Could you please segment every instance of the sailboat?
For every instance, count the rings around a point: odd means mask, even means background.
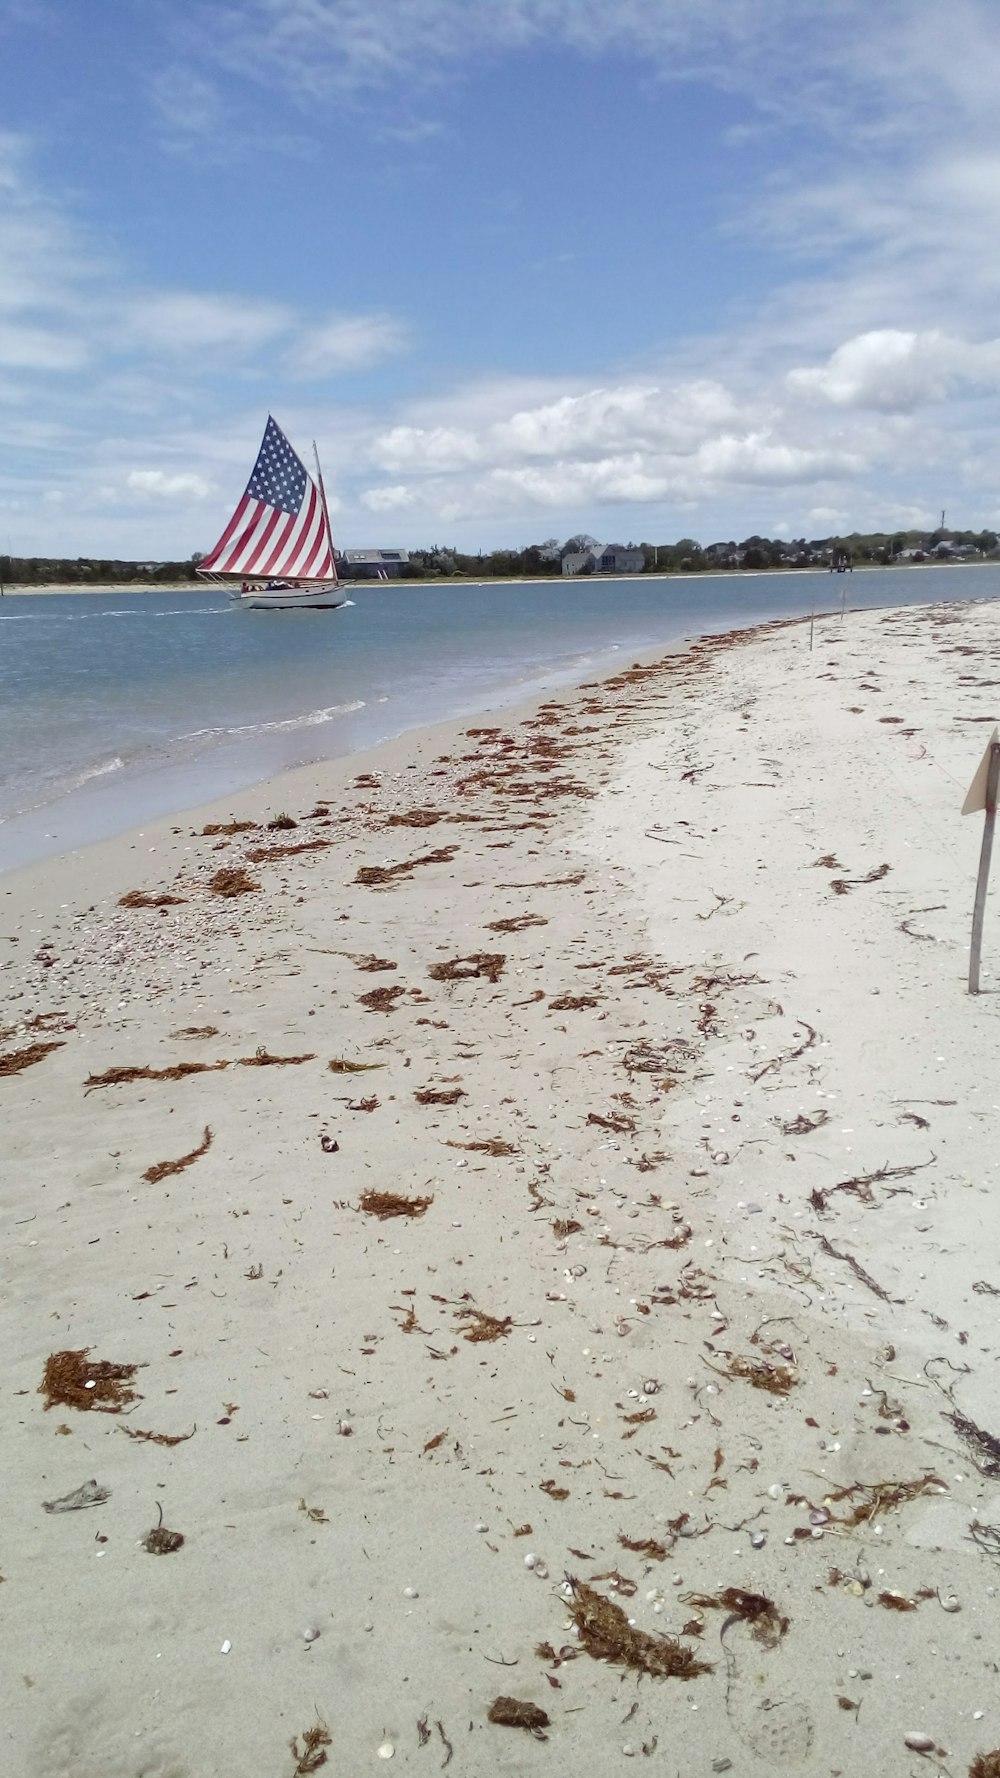
[[[229,586],[234,604],[251,609],[335,609],[349,602],[337,575],[325,490],[315,442],[316,479],[311,476],[273,417],[269,415],[259,453],[244,493],[220,539],[196,567],[200,576]]]

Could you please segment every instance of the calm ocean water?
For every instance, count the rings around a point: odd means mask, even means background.
[[[234,610],[217,589],[138,594],[17,596],[0,600],[0,869],[7,869],[235,791],[293,765],[354,752],[415,727],[525,698],[550,687],[575,682],[640,651],[769,618],[838,609],[845,590],[850,609],[1000,596],[1000,567],[981,565],[960,569],[882,570],[840,578],[823,573],[652,579],[352,589],[353,605],[338,612],[267,613]]]

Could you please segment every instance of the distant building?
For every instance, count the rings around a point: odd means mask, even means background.
[[[374,579],[385,580],[398,577],[406,572],[409,562],[408,552],[402,549],[366,548],[345,551],[337,555],[337,571],[342,579]]]
[[[562,572],[564,576],[599,573],[626,574],[643,572],[645,567],[645,552],[639,547],[611,544],[603,546],[596,545],[582,552],[572,552],[562,557]]]

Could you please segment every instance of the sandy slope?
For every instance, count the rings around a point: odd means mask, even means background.
[[[400,1767],[453,1773],[613,1771],[630,1755],[666,1772],[906,1773],[939,1767],[903,1745],[908,1731],[932,1736],[953,1775],[1000,1741],[993,1630],[1000,1535],[969,1529],[1000,1522],[996,1455],[961,1427],[1000,1431],[996,1402],[998,975],[994,896],[981,997],[965,995],[966,945],[981,822],[957,814],[996,713],[996,605],[867,614],[809,625],[714,640],[529,711],[436,731],[247,793],[233,813],[263,823],[288,810],[296,828],[196,838],[210,811],[0,883],[1,1060],[37,1040],[63,1046],[1,1080],[6,1497],[0,1540],[4,1771],[34,1778],[292,1778],[290,1737],[325,1722],[331,1772],[363,1772],[388,1742]],[[641,1630],[676,1634],[712,1671],[689,1680],[638,1676],[579,1649],[566,1575],[619,1605]],[[45,1405],[38,1388],[48,1354],[88,1347],[92,1358],[140,1365],[123,1415]],[[486,1719],[498,1693],[533,1702],[551,1716],[547,1744]],[[109,1068],[229,1063],[187,1078],[84,1087]],[[431,1200],[420,1216],[381,1221],[358,1208],[368,1190]],[[41,1506],[93,1477],[112,1492],[103,1506],[49,1516]],[[209,892],[213,872],[245,865],[262,888],[230,901]],[[753,1594],[789,1624],[774,1647],[752,1637]],[[185,1545],[159,1557],[140,1547],[160,1508]],[[184,898],[160,909],[117,906],[133,888]],[[357,874],[455,849],[376,884]],[[149,1182],[143,1174],[194,1150],[212,1144],[185,1169]],[[390,823],[415,808],[442,815],[424,827]],[[316,848],[253,861],[255,850],[307,842]],[[331,1058],[365,1063],[373,1072],[330,1072]],[[397,987],[388,1011],[360,997]]]

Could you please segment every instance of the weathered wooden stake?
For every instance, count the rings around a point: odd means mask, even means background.
[[[985,792],[985,818],[974,906],[972,926],[968,991],[972,994],[979,994],[980,959],[985,908],[996,816],[998,789],[1000,785],[1000,739],[993,738],[990,743]]]

